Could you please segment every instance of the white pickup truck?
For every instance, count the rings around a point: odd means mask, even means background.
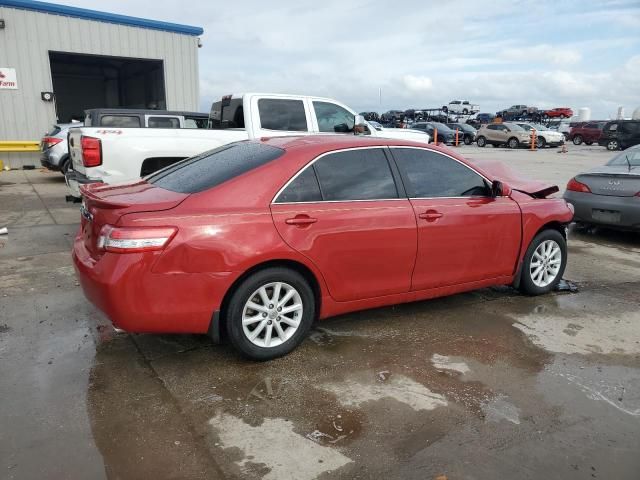
[[[209,119],[210,129],[165,129],[82,127],[69,129],[69,148],[72,166],[65,176],[72,198],[80,198],[79,185],[98,182],[109,184],[133,181],[180,160],[235,141],[265,137],[319,134],[354,133],[356,114],[348,107],[332,99],[306,96],[249,93],[241,95],[228,95],[213,104]],[[423,143],[429,143],[429,136],[423,132],[404,129],[376,129],[359,117],[364,126],[364,134],[381,137],[410,139]]]

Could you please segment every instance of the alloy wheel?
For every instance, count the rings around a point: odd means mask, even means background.
[[[537,287],[544,288],[553,282],[556,278],[560,270],[562,262],[562,252],[557,242],[553,240],[545,240],[538,245],[531,258],[529,269],[531,278],[533,282]]]
[[[295,334],[301,323],[303,312],[303,303],[300,293],[292,286],[283,282],[273,282],[264,285],[253,292],[244,306],[242,316],[242,328],[247,339],[256,346],[267,348],[275,347],[283,344]]]
[[[618,144],[617,140],[612,140],[607,143],[607,149],[612,151],[618,149]]]

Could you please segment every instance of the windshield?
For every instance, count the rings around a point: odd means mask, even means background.
[[[444,124],[442,123],[436,122],[432,122],[432,124],[436,129],[437,127],[438,131],[446,133],[452,132],[452,130]]]
[[[640,166],[640,149],[636,149],[632,150],[628,150],[621,153],[616,156],[611,160],[606,165],[613,166],[620,166],[620,165],[633,167],[634,168]]]

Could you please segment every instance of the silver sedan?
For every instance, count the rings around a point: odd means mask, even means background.
[[[603,225],[616,228],[640,231],[640,145],[621,152],[603,166],[592,169],[576,176],[568,182],[564,197],[567,202],[572,204],[575,210],[574,221],[580,223],[588,225]]]

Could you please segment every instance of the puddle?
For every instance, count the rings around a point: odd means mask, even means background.
[[[456,362],[447,356],[436,354],[432,355],[431,362],[436,369],[454,371],[463,374],[468,373],[470,370],[467,364],[461,361]]]
[[[382,381],[373,379],[370,383],[365,379],[350,378],[340,383],[324,383],[323,388],[334,393],[341,404],[347,406],[358,406],[365,403],[390,398],[405,404],[415,410],[432,410],[440,406],[446,406],[447,402],[444,396],[433,392],[423,385],[403,375],[394,374],[387,377]]]
[[[512,325],[525,333],[534,344],[550,352],[572,354],[640,354],[640,342],[638,338],[638,317],[637,312],[620,312],[616,315],[609,316],[583,312],[580,318],[571,318],[565,314],[555,315],[542,311],[518,317],[517,322]]]
[[[279,418],[273,419],[265,418],[260,426],[251,426],[235,416],[219,413],[208,422],[215,429],[223,448],[235,447],[242,450],[244,457],[235,462],[245,474],[249,474],[262,464],[269,470],[262,478],[266,480],[311,480],[324,473],[330,472],[350,463],[352,460],[333,448],[321,445],[317,440],[302,436],[294,432],[291,423]]]
[[[520,425],[519,409],[509,401],[505,395],[498,395],[482,405],[482,410],[485,416],[485,420],[488,422],[498,422],[502,420],[505,420],[517,425]]]

